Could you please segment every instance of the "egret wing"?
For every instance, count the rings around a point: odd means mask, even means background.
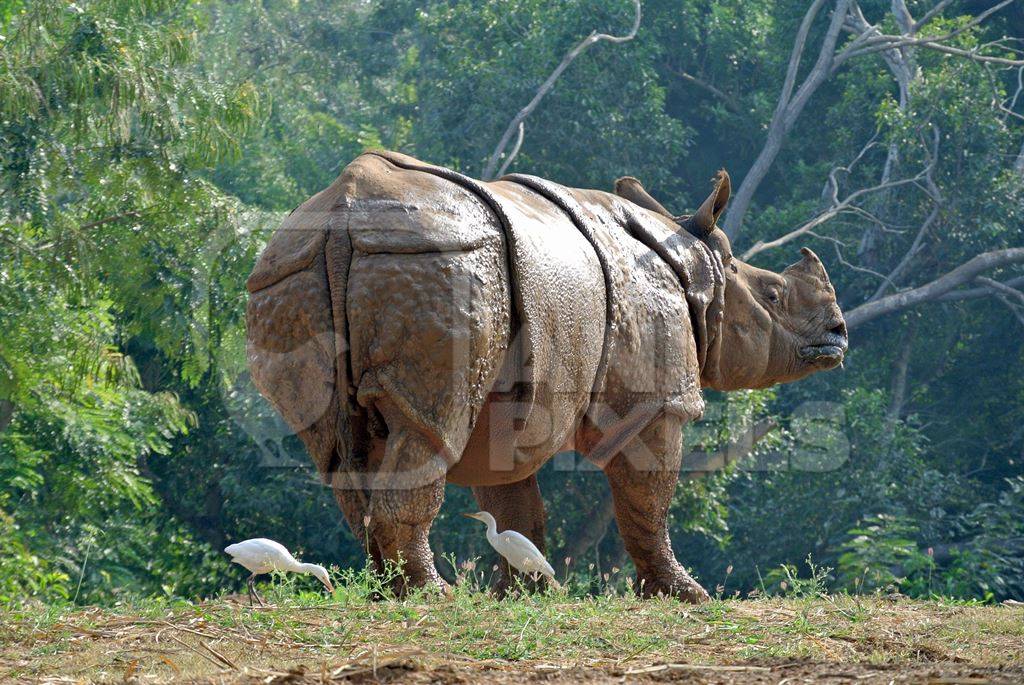
[[[538,572],[547,575],[553,576],[555,572],[538,548],[526,537],[515,531],[505,531],[501,536],[501,540],[505,549],[499,551],[509,562],[517,570],[528,573]]]
[[[278,542],[264,538],[253,538],[225,547],[225,552],[232,555],[232,561],[255,573],[267,573],[276,569],[286,569],[290,563],[294,563],[294,559],[288,550]]]

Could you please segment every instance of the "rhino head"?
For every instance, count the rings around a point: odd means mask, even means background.
[[[694,214],[675,217],[645,191],[638,181],[630,177],[619,179],[615,186],[616,193],[651,211],[671,217],[683,228],[710,247],[721,258],[725,276],[724,308],[716,363],[710,358],[702,373],[702,386],[718,390],[759,388],[800,379],[812,373],[833,368],[841,364],[848,347],[847,328],[827,273],[820,259],[808,248],[801,248],[802,259],[779,273],[751,266],[733,255],[729,239],[716,223],[726,207],[730,192],[730,176],[723,170],[718,173],[713,191]]]

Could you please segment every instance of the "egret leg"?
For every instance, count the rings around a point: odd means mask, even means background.
[[[249,592],[250,604],[252,607],[257,602],[262,608],[265,604],[258,594],[255,588],[255,583],[256,575],[254,572],[248,579],[247,583]]]
[[[642,596],[649,597],[661,594],[696,603],[710,600],[709,595],[686,571],[676,558],[671,547],[667,525],[668,512],[677,483],[682,457],[682,420],[677,416],[661,415],[650,424],[604,467],[614,500],[616,520],[625,545],[637,569],[637,590]]]
[[[377,404],[387,423],[389,432],[382,461],[376,472],[369,505],[369,531],[377,545],[384,560],[401,569],[401,574],[395,579],[394,588],[397,594],[404,595],[412,588],[433,587],[446,591],[447,587],[437,571],[428,539],[429,529],[442,504],[447,464],[438,446],[433,444],[421,433],[408,425],[408,420],[387,400]]]
[[[472,490],[480,509],[491,513],[495,518],[499,530],[514,530],[528,537],[542,553],[546,555],[546,542],[545,538],[546,514],[536,475],[536,473],[516,483],[490,486],[474,486]],[[526,579],[530,577],[520,574],[510,567],[506,560],[498,555],[500,574],[494,584],[493,591],[500,597],[505,596],[511,588],[515,587],[514,578],[519,577]],[[544,582],[533,577],[534,586]]]

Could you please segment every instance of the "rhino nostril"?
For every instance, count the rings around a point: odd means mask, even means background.
[[[845,322],[840,322],[840,323],[831,328],[829,332],[840,336],[844,338],[848,337],[847,334],[847,328]]]

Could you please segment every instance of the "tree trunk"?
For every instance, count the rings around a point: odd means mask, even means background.
[[[887,412],[888,419],[894,422],[902,417],[907,399],[907,385],[909,368],[918,319],[914,318],[903,335],[902,343],[897,357],[894,361],[891,388],[891,400]]]

